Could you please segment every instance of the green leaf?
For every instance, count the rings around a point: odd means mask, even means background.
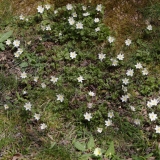
[[[4,45],[3,43],[0,43],[0,48],[1,50],[5,50]]]
[[[21,68],[24,68],[28,66],[28,63],[26,62],[22,62],[20,65]]]
[[[81,160],[88,160],[90,156],[91,158],[92,154],[85,154],[83,155],[78,159]]]
[[[151,153],[147,155],[146,154],[145,158],[149,158],[154,154],[152,153]]]
[[[85,151],[86,150],[86,146],[77,141],[74,143],[75,148],[81,151]]]
[[[4,42],[6,40],[12,35],[13,31],[9,31],[5,33],[0,37],[0,42]]]
[[[95,145],[93,137],[91,136],[87,144],[87,148],[90,149],[94,148]]]
[[[48,149],[52,149],[56,144],[56,142],[52,142],[50,148]]]
[[[109,146],[108,150],[106,152],[105,156],[108,157],[109,157],[115,154],[114,143],[113,141],[112,141]]]

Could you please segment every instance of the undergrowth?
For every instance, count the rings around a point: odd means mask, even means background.
[[[1,102],[0,114],[2,118],[0,126],[1,138],[0,147],[2,151],[2,159],[17,157],[25,159],[87,159],[111,159],[115,160],[132,158],[134,160],[146,159],[151,157],[157,159],[159,158],[159,144],[160,123],[158,118],[159,114],[159,104],[160,100],[159,96],[160,78],[159,65],[160,57],[159,52],[160,50],[159,39],[158,17],[153,16],[159,14],[159,9],[157,4],[145,9],[142,13],[147,21],[146,27],[141,28],[136,35],[136,38],[129,35],[124,36],[121,51],[116,51],[116,34],[104,24],[104,14],[105,9],[103,5],[93,5],[87,6],[79,3],[77,4],[70,4],[57,8],[46,4],[39,5],[37,9],[38,13],[32,16],[25,16],[22,14],[13,18],[12,23],[7,26],[6,30],[11,27],[13,31],[13,35],[2,34],[3,40],[7,37],[2,43],[5,47],[1,53],[2,57],[7,56],[1,60],[0,88]]]

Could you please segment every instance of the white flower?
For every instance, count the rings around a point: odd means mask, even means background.
[[[46,88],[46,84],[45,83],[41,83],[41,87],[44,88]]]
[[[152,29],[152,25],[148,25],[147,28],[147,30],[151,31]]]
[[[28,22],[29,19],[28,18],[24,19]]]
[[[26,78],[27,77],[27,73],[25,72],[21,73],[21,77],[20,75],[21,78]]]
[[[41,130],[43,130],[47,128],[47,125],[44,123],[43,122],[40,126]]]
[[[127,85],[129,83],[129,79],[125,78],[123,79],[122,80],[123,84]]]
[[[40,119],[40,114],[36,114],[35,112],[34,117],[37,121]]]
[[[95,156],[101,156],[102,154],[102,152],[100,148],[95,148],[94,153]]]
[[[7,39],[6,41],[6,45],[10,45],[11,44],[11,40]]]
[[[37,7],[38,13],[42,13],[41,14],[44,12],[44,8],[41,6],[39,6]]]
[[[18,40],[14,40],[13,43],[14,47],[19,47],[20,43],[20,41]]]
[[[77,17],[77,15],[75,11],[74,13],[72,13],[73,18],[74,17]]]
[[[57,14],[58,12],[58,10],[56,10],[55,9],[54,14]]]
[[[95,93],[91,91],[88,92],[89,96],[93,96],[91,97],[95,96]]]
[[[96,28],[95,29],[96,32],[100,31],[100,27],[98,27]]]
[[[141,63],[138,63],[135,65],[136,69],[140,69],[143,68]]]
[[[148,71],[145,67],[142,71],[143,76],[144,75],[148,75]]]
[[[105,124],[107,127],[112,125],[112,120],[108,119],[109,120],[105,121]]]
[[[85,17],[90,15],[90,13],[88,12],[84,13],[83,12],[83,16],[85,16]]]
[[[47,28],[45,26],[41,25],[41,28],[43,31]]]
[[[152,120],[150,121],[155,121],[157,118],[157,114],[154,114],[154,112],[150,113],[149,114],[149,118]]]
[[[99,21],[99,18],[95,18],[94,21],[96,23],[100,22]]]
[[[112,65],[115,66],[119,65],[118,64],[118,61],[115,59],[111,59],[113,58],[109,59],[112,61]]]
[[[23,49],[22,48],[18,48],[17,52],[20,54],[24,53],[23,52]]]
[[[30,102],[26,103],[25,103],[24,107],[25,109],[30,111],[31,110],[31,106],[32,106]]]
[[[91,117],[92,119],[91,113],[87,113],[87,111],[84,115],[85,119],[89,121],[90,121]]]
[[[9,106],[6,104],[4,104],[4,108],[5,110],[9,109]]]
[[[108,117],[110,118],[114,117],[114,113],[111,111],[109,112],[108,113]]]
[[[109,43],[111,43],[115,41],[115,38],[110,36],[108,38]]]
[[[158,100],[157,99],[153,99],[152,101],[151,99],[151,104],[152,106],[156,106],[158,104]]]
[[[67,4],[66,6],[67,10],[72,10],[73,7],[72,4]]]
[[[127,101],[129,97],[128,94],[126,95],[122,95],[121,99],[123,103],[124,102],[128,102]]]
[[[134,106],[130,106],[130,109],[133,111],[135,111],[135,107]]]
[[[101,11],[102,9],[102,5],[100,4],[98,5],[97,5],[96,9],[97,11]]]
[[[76,23],[76,29],[83,29],[83,24],[81,22],[77,22],[79,23]]]
[[[131,43],[131,40],[130,39],[126,39],[128,40],[125,40],[125,43],[128,47]]]
[[[86,6],[82,6],[83,11],[84,11],[88,8]]]
[[[47,27],[46,25],[46,30],[51,30],[51,28],[49,24]]]
[[[101,128],[97,127],[97,132],[102,133],[103,129],[104,128]]]
[[[74,21],[73,17],[69,17],[69,19],[68,20],[70,25],[73,25],[75,23],[75,19]]]
[[[84,79],[82,76],[80,76],[77,78],[78,82],[82,83]]]
[[[155,127],[156,133],[160,133],[160,126],[157,126],[156,124],[156,129]]]
[[[35,82],[37,82],[39,78],[38,76],[35,76],[34,79]]]
[[[102,61],[105,57],[106,59],[106,55],[102,53],[98,54],[100,61]]]
[[[92,108],[93,104],[94,103],[87,103],[87,107],[90,108]]]
[[[147,103],[147,107],[150,108],[152,107],[152,104],[149,100]]]
[[[29,41],[28,40],[27,45],[30,45],[31,43],[31,41]]]
[[[50,4],[46,4],[45,7],[48,11],[49,10],[51,6]]]
[[[62,32],[61,33],[60,31],[59,36],[62,36]]]
[[[17,59],[20,55],[20,53],[19,52],[15,52],[14,55]]]
[[[23,93],[23,95],[27,94],[27,91],[24,90]]]
[[[135,119],[134,122],[136,125],[140,125],[140,120],[139,119]]]
[[[70,52],[70,55],[71,59],[77,58],[76,57],[77,55],[75,51],[74,52]]]
[[[51,76],[51,80],[50,81],[54,83],[56,83],[58,80],[59,79],[54,76]]]
[[[19,16],[20,20],[24,20],[25,18],[22,14]]]
[[[57,95],[57,100],[59,100],[61,102],[65,101],[64,100],[64,95],[60,94]]]
[[[133,69],[128,69],[130,70],[127,70],[126,74],[127,76],[131,76],[132,77],[134,72]]]
[[[126,87],[122,85],[122,89],[125,93],[126,92],[128,91],[127,87]]]
[[[117,59],[119,60],[123,60],[124,58],[124,54],[121,54],[121,53],[117,55]]]

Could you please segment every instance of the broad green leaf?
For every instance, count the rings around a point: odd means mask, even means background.
[[[82,155],[79,159],[80,160],[87,160],[93,155],[91,154],[86,154]]]
[[[93,137],[91,136],[87,144],[87,148],[90,149],[94,148],[95,145]]]
[[[75,148],[81,151],[85,151],[86,150],[86,146],[77,141],[74,143]]]
[[[4,42],[6,40],[12,35],[13,31],[9,31],[5,33],[0,37],[0,42]]]
[[[28,66],[28,63],[26,62],[22,62],[20,65],[21,68],[24,68]]]
[[[151,153],[147,155],[146,154],[145,158],[149,158],[154,154],[152,153]]]
[[[0,43],[0,48],[1,50],[5,50],[4,45],[3,43]]]
[[[109,146],[108,150],[107,150],[105,155],[106,157],[111,156],[115,154],[114,143],[113,141],[112,141]]]

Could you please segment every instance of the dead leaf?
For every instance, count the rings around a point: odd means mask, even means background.
[[[22,155],[19,153],[15,154],[14,154],[11,160],[20,160],[21,157],[22,159]]]
[[[151,157],[146,160],[155,160],[155,157]]]

